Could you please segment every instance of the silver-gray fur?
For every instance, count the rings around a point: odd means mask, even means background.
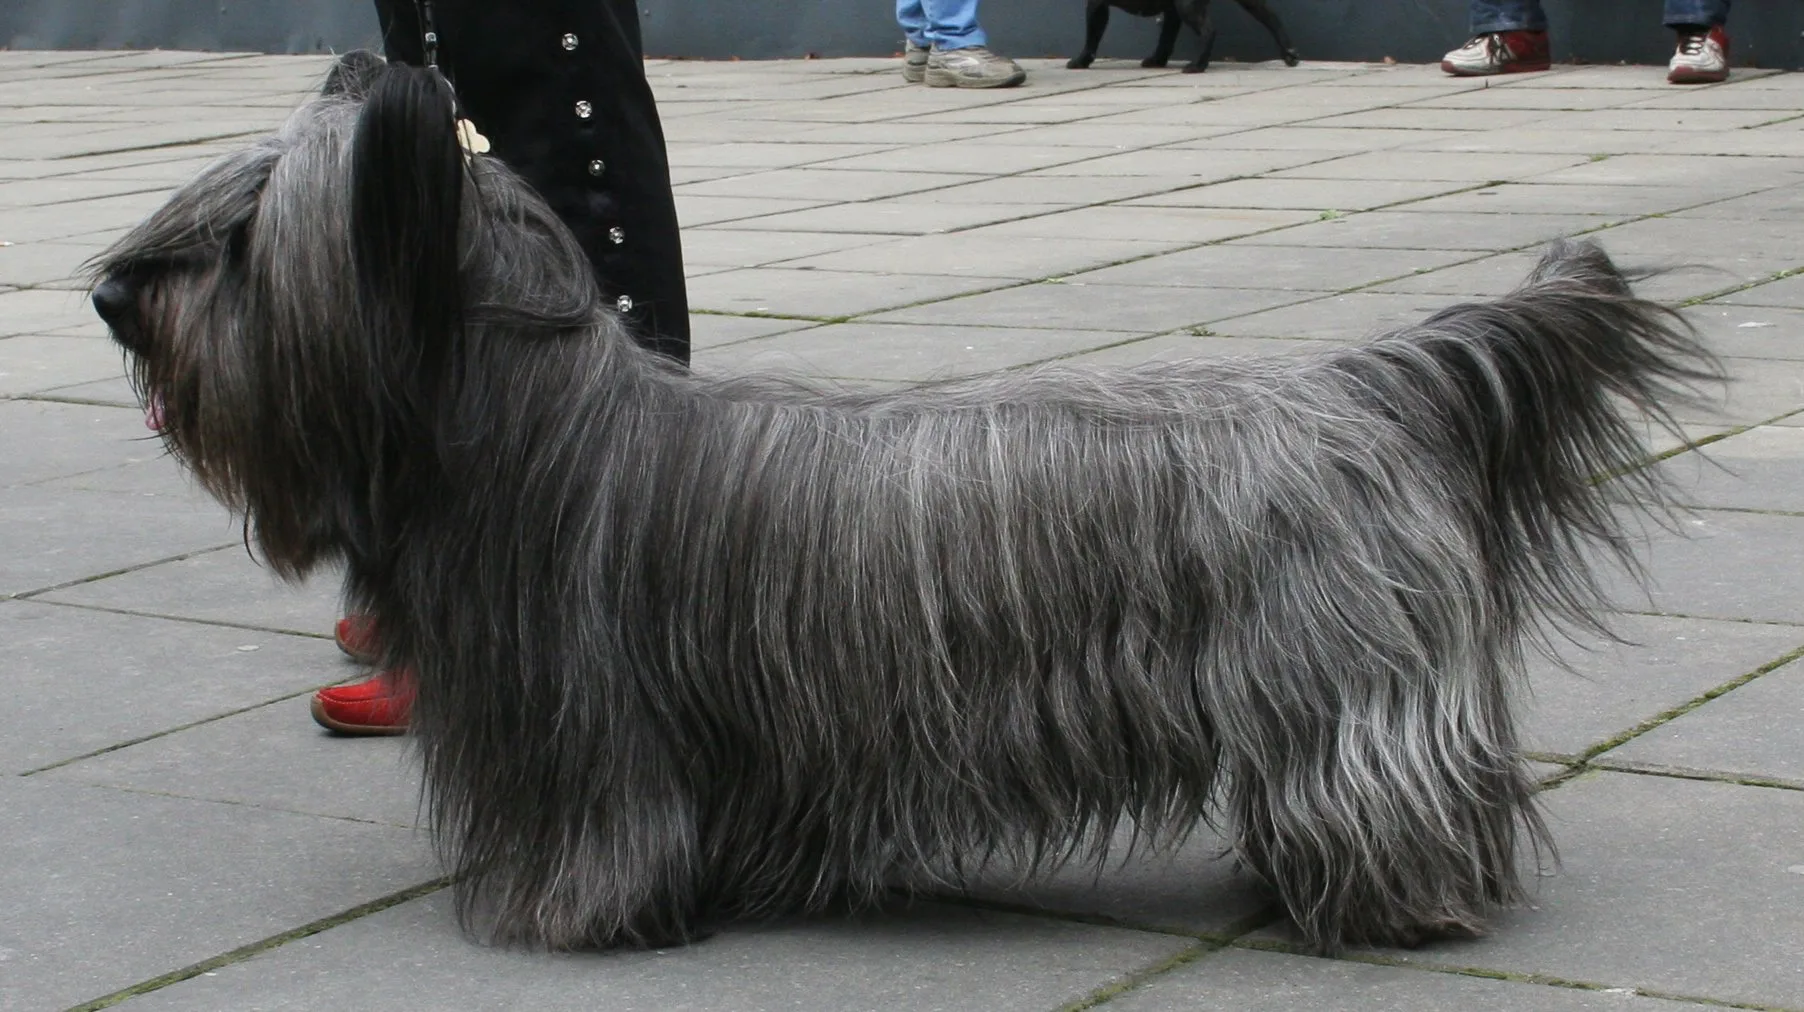
[[[1596,621],[1596,549],[1627,556],[1618,508],[1662,501],[1625,406],[1654,417],[1715,368],[1674,315],[1634,296],[1596,246],[1558,243],[1523,288],[1361,345],[1306,357],[1166,362],[1113,371],[1045,368],[879,394],[835,391],[777,375],[727,379],[682,374],[636,346],[602,304],[582,253],[541,203],[499,164],[457,152],[448,97],[433,76],[357,55],[276,136],[204,173],[105,257],[96,294],[173,449],[220,499],[245,513],[249,532],[276,571],[292,577],[342,559],[354,599],[374,613],[389,662],[418,671],[415,722],[440,843],[472,907],[502,936],[556,947],[683,942],[719,922],[962,882],[999,865],[1038,875],[1071,860],[1100,861],[1111,828],[1128,818],[1146,847],[1169,847],[1212,818],[1316,947],[1477,933],[1488,910],[1519,897],[1524,854],[1548,845],[1515,723],[1525,645],[1551,628]]]

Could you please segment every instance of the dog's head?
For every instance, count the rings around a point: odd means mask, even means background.
[[[97,261],[92,302],[124,349],[150,424],[215,497],[243,514],[263,554],[280,573],[297,576],[326,558],[375,551],[410,488],[428,475],[470,333],[531,325],[569,329],[605,314],[582,252],[549,209],[498,162],[463,151],[451,90],[436,72],[394,65],[360,52],[339,61],[318,98],[299,109],[277,133],[209,168]]]

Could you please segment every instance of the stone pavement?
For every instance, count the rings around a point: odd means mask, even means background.
[[[1698,509],[1646,543],[1652,594],[1621,584],[1623,646],[1571,652],[1578,674],[1540,667],[1530,730],[1564,864],[1482,941],[1311,959],[1206,836],[1181,853],[1009,894],[935,898],[895,911],[739,928],[680,952],[548,955],[481,947],[458,933],[417,816],[417,770],[402,740],[336,740],[307,719],[308,691],[358,673],[330,644],[336,585],[279,586],[246,555],[237,525],[189,486],[145,431],[116,352],[84,305],[79,267],[208,161],[276,123],[323,75],[322,59],[210,54],[0,52],[0,782],[0,1010],[124,1004],[131,1009],[1228,1009],[1672,1009],[1688,1005],[1804,1009],[1804,273],[1804,90],[1804,76],[1740,72],[1727,86],[1675,89],[1654,68],[1572,67],[1498,82],[1457,81],[1416,66],[1222,64],[1198,77],[1115,63],[1077,74],[1037,61],[1027,88],[985,95],[903,86],[890,60],[654,64],[686,232],[700,370],[784,368],[890,384],[1064,358],[1084,363],[1272,352],[1346,340],[1515,283],[1547,239],[1589,232],[1627,264],[1679,267],[1644,286],[1686,310],[1726,357],[1733,378],[1721,410],[1686,412],[1686,434],[1707,452],[1676,452],[1667,465]]]

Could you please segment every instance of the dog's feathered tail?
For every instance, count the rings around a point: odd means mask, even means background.
[[[1649,426],[1677,434],[1673,406],[1701,402],[1706,386],[1721,379],[1721,368],[1677,312],[1633,295],[1624,276],[1596,243],[1566,240],[1554,243],[1522,286],[1500,300],[1450,307],[1403,335],[1410,339],[1379,344],[1379,358],[1421,358],[1425,395],[1446,408],[1408,424],[1446,427],[1445,438],[1476,450],[1488,501],[1485,553],[1499,604],[1606,633],[1597,619],[1601,595],[1592,561],[1599,546],[1631,572],[1637,567],[1631,543],[1623,533],[1621,506],[1663,513],[1670,502],[1643,438]]]
[[[1340,476],[1316,479],[1303,490],[1346,501],[1298,505],[1302,541],[1316,576],[1311,586],[1250,601],[1242,627],[1224,630],[1219,658],[1279,658],[1212,679],[1205,704],[1221,735],[1227,807],[1238,824],[1238,854],[1276,889],[1307,940],[1318,948],[1480,933],[1486,908],[1522,898],[1518,866],[1524,837],[1537,855],[1553,853],[1522,758],[1514,714],[1524,646],[1555,631],[1603,630],[1599,561],[1632,561],[1626,513],[1664,510],[1669,500],[1641,437],[1646,420],[1674,429],[1671,406],[1694,398],[1719,369],[1677,313],[1633,296],[1609,258],[1592,243],[1556,244],[1523,287],[1497,301],[1454,306],[1386,338],[1330,356],[1282,396],[1331,421],[1319,432],[1368,433],[1369,442],[1332,458]]]

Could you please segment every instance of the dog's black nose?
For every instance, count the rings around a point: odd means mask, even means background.
[[[136,308],[138,288],[128,277],[115,275],[100,283],[92,292],[92,302],[99,316],[111,327],[118,329],[130,320]]]

